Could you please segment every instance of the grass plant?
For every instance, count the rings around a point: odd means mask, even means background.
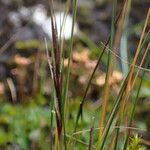
[[[148,11],[147,15],[137,48],[134,55],[132,63],[125,63],[126,67],[122,69],[125,72],[123,81],[122,81],[118,95],[114,98],[112,103],[110,96],[110,92],[111,88],[109,83],[112,73],[114,69],[120,69],[118,59],[116,56],[119,50],[121,51],[121,55],[125,53],[127,58],[127,48],[122,47],[121,40],[124,35],[128,21],[129,15],[129,9],[131,6],[131,0],[124,0],[122,5],[122,9],[118,12],[118,0],[113,0],[112,13],[111,30],[110,34],[99,55],[96,66],[92,72],[83,96],[78,107],[74,116],[76,116],[73,122],[73,127],[70,132],[68,125],[70,123],[69,116],[70,112],[69,107],[70,99],[68,95],[69,91],[69,87],[71,68],[72,57],[74,37],[74,27],[76,18],[77,10],[77,6],[78,0],[74,0],[71,2],[68,0],[66,4],[70,4],[73,11],[73,15],[71,37],[69,42],[68,59],[68,65],[66,70],[63,65],[64,61],[63,37],[59,38],[57,32],[57,26],[54,15],[55,13],[53,6],[53,2],[51,0],[51,13],[52,39],[52,48],[50,54],[47,47],[47,57],[49,65],[52,81],[53,79],[53,100],[51,103],[51,126],[50,130],[51,134],[51,149],[68,150],[70,149],[70,145],[73,146],[71,149],[80,149],[82,148],[76,148],[76,143],[79,143],[83,146],[82,149],[87,149],[106,150],[106,149],[117,150],[119,149],[118,142],[123,142],[121,149],[125,150],[128,149],[133,149],[137,146],[136,142],[137,140],[139,145],[138,137],[132,139],[130,144],[130,138],[133,118],[135,113],[136,106],[138,102],[139,96],[140,91],[146,70],[140,69],[144,66],[146,69],[149,63],[150,57],[150,44],[146,42],[147,35],[149,32],[146,34],[149,22],[150,16],[150,8]],[[103,54],[106,58],[106,49],[110,50],[107,54],[107,69],[106,74],[105,85],[102,92],[102,105],[99,109],[98,134],[95,134],[95,119],[91,119],[90,129],[88,130],[89,134],[88,140],[82,141],[82,137],[77,134],[78,130],[85,131],[85,128],[81,128],[81,125],[84,120],[84,106],[87,94],[89,89],[91,85],[92,80],[98,67],[102,60]],[[141,77],[140,82],[135,99],[132,100],[132,91],[133,91],[138,77]],[[140,59],[140,55],[143,55],[139,65],[137,65],[137,60]],[[126,128],[123,132],[119,131],[121,126]],[[110,147],[107,146],[107,144],[112,142]],[[68,12],[68,8],[66,11],[65,16]],[[62,33],[63,31],[63,23],[62,25]],[[96,116],[90,116],[93,117],[97,119]],[[122,52],[123,49],[126,52]],[[113,128],[114,125],[117,128]]]

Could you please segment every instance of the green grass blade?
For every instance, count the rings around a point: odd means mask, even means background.
[[[73,44],[73,39],[74,29],[76,17],[77,7],[77,1],[79,0],[73,0],[73,18],[72,25],[71,36],[70,43],[69,56],[68,65],[66,78],[65,82],[63,95],[64,105],[64,110],[66,110],[67,100],[68,91],[69,85],[70,73],[71,67],[70,66],[72,58],[72,54]]]

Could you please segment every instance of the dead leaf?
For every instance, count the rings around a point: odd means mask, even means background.
[[[31,64],[31,60],[28,58],[23,57],[19,55],[16,55],[14,59],[15,63],[20,66],[29,66],[27,65]]]
[[[5,91],[5,88],[3,83],[1,81],[0,84],[0,95],[3,95]]]
[[[95,78],[97,79],[94,81],[96,81],[96,85],[101,86],[103,86],[105,84],[105,80],[106,74],[102,74],[104,75],[101,75]]]
[[[112,75],[109,82],[110,84],[111,85],[119,83],[123,78],[123,74],[121,72],[114,70],[116,71],[113,71]]]
[[[114,70],[116,71],[113,71],[112,75],[109,80],[109,84],[112,86],[122,81],[123,79],[123,74],[121,72]],[[95,79],[96,85],[101,86],[103,86],[105,83],[106,74],[102,74],[102,75],[96,77],[96,81]]]
[[[88,80],[88,76],[84,75],[80,76],[78,80],[80,84],[86,84]]]
[[[80,52],[75,51],[73,54],[73,60],[79,62],[84,63],[89,61],[89,50],[82,50],[84,51]]]

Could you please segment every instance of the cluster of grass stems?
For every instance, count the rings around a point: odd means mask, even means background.
[[[123,56],[123,55],[127,56],[127,50],[126,46],[122,46],[121,41],[123,37],[127,39],[127,35],[125,32],[126,27],[127,27],[131,4],[132,0],[126,0],[122,3],[122,7],[119,11],[117,8],[117,0],[112,1],[113,3],[112,8],[112,12],[111,31],[107,41],[103,46],[102,50],[99,47],[99,57],[96,65],[93,71],[91,71],[91,75],[82,99],[81,99],[79,107],[76,111],[76,120],[74,123],[74,128],[70,134],[67,130],[67,126],[69,123],[68,118],[69,112],[68,105],[70,101],[68,97],[70,75],[71,67],[73,44],[73,36],[77,10],[77,6],[78,0],[66,1],[66,12],[63,18],[63,22],[60,33],[61,33],[58,38],[57,27],[54,14],[53,1],[50,2],[51,10],[52,43],[52,48],[50,52],[47,48],[47,58],[49,65],[51,76],[53,83],[53,99],[50,104],[51,114],[51,126],[50,130],[51,136],[51,149],[59,150],[63,149],[67,150],[72,149],[76,149],[74,144],[79,143],[84,145],[86,149],[93,150],[91,149],[102,150],[106,149],[113,150],[117,150],[120,133],[120,127],[122,126],[126,127],[123,133],[123,142],[122,149],[125,150],[129,148],[130,143],[130,139],[132,123],[139,95],[143,80],[146,70],[141,68],[147,68],[150,60],[150,43],[147,44],[147,39],[149,35],[149,30],[147,33],[147,27],[149,23],[150,15],[150,8],[148,11],[140,38],[139,42],[135,51],[135,55],[131,63],[126,63],[122,62],[122,67],[124,78],[121,85],[120,90],[114,101],[112,105],[108,112],[108,108],[110,102],[109,98],[110,94],[110,89],[109,80],[113,70],[118,67],[117,64],[117,58],[115,54],[120,47],[120,55]],[[106,55],[106,50],[109,50],[107,54],[107,69],[106,74],[105,85],[102,92],[102,106],[98,109],[100,109],[98,132],[98,137],[95,138],[93,133],[96,129],[94,126],[94,119],[92,119],[91,128],[87,131],[89,131],[89,141],[90,142],[86,143],[80,140],[75,134],[79,128],[79,121],[83,122],[82,121],[82,117],[84,117],[84,110],[83,108],[88,91],[95,73],[98,67],[101,62],[104,55]],[[64,41],[63,34],[63,30],[65,23],[65,21],[70,5],[73,11],[73,15],[71,37],[69,42],[68,59],[68,63],[67,70],[64,66],[64,50],[63,45]],[[138,75],[140,78],[140,83],[135,98],[131,100],[131,93],[133,92]],[[142,54],[142,60],[141,58],[140,63],[137,68],[137,60],[139,60]],[[47,47],[47,43],[45,39],[46,47]],[[111,127],[115,126],[115,128]],[[82,129],[83,131],[86,129]],[[97,139],[96,141],[93,139]]]

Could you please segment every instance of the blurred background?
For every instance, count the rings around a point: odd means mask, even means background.
[[[49,106],[51,102],[51,98],[52,84],[46,56],[44,38],[46,38],[48,42],[48,46],[51,47],[51,32],[50,5],[48,0],[0,0],[0,149],[5,150],[6,149],[18,150],[39,149],[46,150],[50,143],[49,140],[49,136],[50,113]],[[110,33],[112,9],[112,0],[78,0],[78,7],[75,29],[73,51],[73,61],[71,65],[71,75],[69,92],[70,102],[70,109],[76,108],[76,104],[80,101],[84,93],[89,78],[96,64],[99,53],[99,49],[103,48],[103,44],[107,39]],[[119,54],[120,49],[116,50],[120,56],[126,60],[123,62],[119,59],[118,59],[120,71],[113,71],[110,84],[112,89],[111,92],[112,100],[118,92],[122,80],[128,69],[126,62],[131,62],[132,59],[135,53],[142,29],[150,4],[150,0],[133,0],[131,5],[128,23],[125,27],[124,39],[121,42],[121,47],[128,50],[128,58],[126,54]],[[147,71],[141,91],[135,118],[134,123],[137,128],[142,128],[144,131],[138,131],[143,138],[150,143],[150,79],[150,72]],[[102,104],[101,95],[101,91],[104,85],[105,80],[106,62],[107,51],[106,52],[92,82],[91,86],[86,99],[86,112],[95,110]],[[65,39],[64,47],[66,54],[64,64],[66,67],[68,62],[67,55],[68,43],[71,33],[72,15],[72,9],[70,6],[66,20],[66,26],[63,35]],[[58,27],[58,34],[60,29],[61,19],[65,12],[66,5],[64,0],[54,0],[54,7],[56,14],[55,14]],[[87,112],[85,119],[85,127],[90,121],[90,119]],[[122,8],[122,1],[119,0],[118,11]],[[71,113],[69,117],[74,117]],[[136,95],[133,92],[133,97]],[[150,39],[149,36],[147,43]]]

